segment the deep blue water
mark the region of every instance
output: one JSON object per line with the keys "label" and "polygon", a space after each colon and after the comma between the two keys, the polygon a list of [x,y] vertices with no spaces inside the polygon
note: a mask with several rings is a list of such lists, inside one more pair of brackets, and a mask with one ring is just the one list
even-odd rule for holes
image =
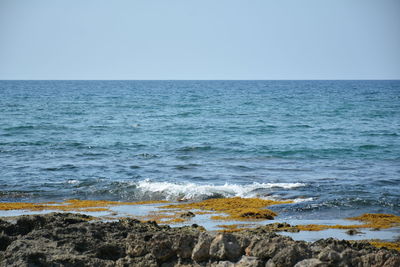
{"label": "deep blue water", "polygon": [[254,196],[278,199],[295,199],[297,203],[274,208],[287,216],[307,218],[317,216],[340,217],[367,212],[386,212],[400,214],[400,81],[0,81],[0,201],[31,201],[60,200],[72,198],[121,200],[201,198],[220,196]]}

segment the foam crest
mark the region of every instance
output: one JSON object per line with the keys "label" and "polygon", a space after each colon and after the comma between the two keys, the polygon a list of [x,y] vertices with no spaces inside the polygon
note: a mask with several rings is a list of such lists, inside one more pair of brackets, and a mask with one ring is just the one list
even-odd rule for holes
{"label": "foam crest", "polygon": [[144,193],[153,194],[160,194],[164,196],[169,200],[174,200],[179,199],[183,200],[190,199],[202,199],[213,196],[224,197],[260,197],[259,191],[264,189],[279,188],[290,189],[305,186],[303,183],[255,183],[244,185],[233,184],[215,185],[200,184],[190,183],[180,184],[168,182],[155,182],[148,180],[138,181],[137,188]]}

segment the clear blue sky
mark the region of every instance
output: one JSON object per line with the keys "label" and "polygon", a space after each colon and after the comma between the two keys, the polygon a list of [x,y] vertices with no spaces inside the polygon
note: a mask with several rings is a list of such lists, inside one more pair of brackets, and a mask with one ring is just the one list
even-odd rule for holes
{"label": "clear blue sky", "polygon": [[0,0],[0,79],[400,79],[400,0],[197,0]]}

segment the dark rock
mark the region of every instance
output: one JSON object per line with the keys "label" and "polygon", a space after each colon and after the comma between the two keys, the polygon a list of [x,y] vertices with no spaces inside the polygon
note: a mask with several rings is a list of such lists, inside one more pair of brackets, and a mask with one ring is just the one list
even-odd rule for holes
{"label": "dark rock", "polygon": [[355,229],[348,229],[350,230],[346,231],[346,234],[351,235],[362,234],[364,233]]}
{"label": "dark rock", "polygon": [[2,234],[0,234],[0,251],[3,251],[11,244],[12,240],[9,236]]}
{"label": "dark rock", "polygon": [[112,260],[114,261],[125,256],[125,250],[120,246],[116,244],[104,244],[106,245],[101,245],[101,246],[97,248],[96,255],[97,258],[107,260]]}
{"label": "dark rock", "polygon": [[193,212],[187,211],[189,212],[185,212],[180,215],[181,218],[187,218],[185,219],[195,217],[195,214]]}
{"label": "dark rock", "polygon": [[175,254],[172,248],[172,244],[168,239],[166,240],[158,239],[153,242],[151,250],[152,255],[156,258],[158,262],[163,262],[167,261],[172,257],[175,255]]}
{"label": "dark rock", "polygon": [[130,219],[123,219],[117,222],[87,222],[91,218],[85,215],[62,213],[52,213],[38,216],[19,216],[13,223],[0,219],[0,267],[41,266],[141,266],[145,267],[168,266],[182,267],[197,266],[241,267],[260,266],[272,267],[285,266],[308,267],[343,266],[374,266],[395,267],[400,266],[400,253],[394,250],[376,248],[367,242],[351,242],[329,238],[310,243],[293,240],[275,233],[275,229],[288,229],[288,224],[275,224],[272,228],[264,227],[233,233],[217,234],[205,231],[202,227],[188,227],[172,228],[168,226],[160,226],[153,222],[145,223]]}
{"label": "dark rock", "polygon": [[175,250],[178,257],[184,259],[186,259],[191,258],[193,249],[196,244],[197,240],[197,236],[191,235],[179,234],[176,239],[176,240],[173,245],[173,249]]}

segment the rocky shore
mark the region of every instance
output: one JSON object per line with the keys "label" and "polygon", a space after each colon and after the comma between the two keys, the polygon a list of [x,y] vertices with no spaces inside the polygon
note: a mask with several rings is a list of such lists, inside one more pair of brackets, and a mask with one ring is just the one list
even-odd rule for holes
{"label": "rocky shore", "polygon": [[231,233],[207,232],[201,226],[193,225],[189,227],[174,228],[167,226],[160,226],[153,222],[144,223],[133,219],[123,219],[111,222],[103,222],[95,221],[90,217],[85,215],[66,213],[51,213],[44,215],[31,215],[19,216],[12,221],[8,220],[0,220],[0,266],[141,266],[145,267],[158,266],[219,266],[223,267],[234,266],[258,266],[262,267],[293,266],[301,267],[326,266],[400,266],[400,255],[399,251],[382,248],[378,249],[367,242],[354,242],[332,239],[325,239],[310,243],[299,241],[295,241],[288,237],[282,236],[265,227]]}

